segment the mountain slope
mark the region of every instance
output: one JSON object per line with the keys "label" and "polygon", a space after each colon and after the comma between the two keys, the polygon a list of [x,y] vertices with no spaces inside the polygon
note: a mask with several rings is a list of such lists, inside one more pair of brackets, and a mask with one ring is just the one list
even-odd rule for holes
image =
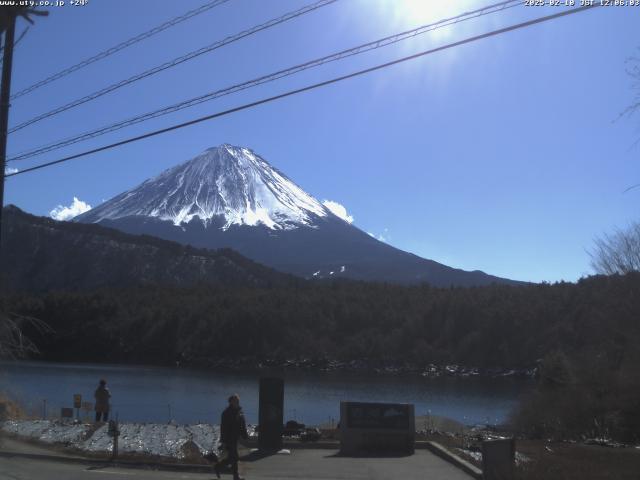
{"label": "mountain slope", "polygon": [[291,284],[295,279],[253,262],[230,250],[213,251],[202,250],[147,236],[134,236],[100,226],[57,221],[28,214],[13,206],[4,207],[3,217],[2,260],[4,285],[12,290],[44,291],[53,290],[87,290],[95,288],[146,285],[164,285],[187,286],[199,283],[230,286],[265,286]]}
{"label": "mountain slope", "polygon": [[208,150],[191,160],[172,168],[74,219],[79,222],[98,223],[130,233],[150,235],[203,248],[231,248],[252,259],[279,270],[307,278],[318,277],[338,277],[406,283],[427,282],[437,286],[459,285],[464,286],[483,285],[493,283],[518,283],[476,271],[470,272],[452,268],[397,249],[374,238],[338,217],[287,177],[249,149],[225,144]]}

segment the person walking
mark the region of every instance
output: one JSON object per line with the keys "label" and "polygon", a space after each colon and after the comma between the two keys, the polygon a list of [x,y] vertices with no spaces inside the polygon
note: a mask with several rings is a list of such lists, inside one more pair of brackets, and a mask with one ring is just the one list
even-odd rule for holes
{"label": "person walking", "polygon": [[231,468],[234,480],[243,480],[238,473],[238,462],[239,458],[238,449],[238,441],[240,437],[247,439],[248,437],[244,415],[240,406],[240,400],[238,395],[234,394],[228,398],[228,406],[223,412],[221,416],[220,431],[220,442],[226,451],[227,455],[225,459],[216,463],[214,468],[217,477],[220,478],[220,468],[225,465],[231,465]]}
{"label": "person walking", "polygon": [[95,413],[96,411],[95,421],[98,422],[102,421],[107,422],[108,420],[110,405],[109,401],[111,397],[110,391],[106,386],[106,382],[104,379],[100,379],[99,385],[94,394],[95,402]]}

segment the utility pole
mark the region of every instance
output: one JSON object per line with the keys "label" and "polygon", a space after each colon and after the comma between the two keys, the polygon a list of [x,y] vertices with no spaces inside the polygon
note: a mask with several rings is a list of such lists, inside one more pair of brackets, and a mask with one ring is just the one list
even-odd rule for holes
{"label": "utility pole", "polygon": [[[2,211],[4,204],[4,191],[6,160],[6,156],[8,133],[8,124],[10,101],[10,88],[12,69],[13,52],[15,32],[16,14],[11,12],[9,17],[7,26],[4,37],[4,46],[2,70],[2,76],[0,88],[0,165],[1,169],[0,173],[1,177],[0,186],[0,243],[2,236]],[[2,267],[0,262],[0,276],[2,271]]]}

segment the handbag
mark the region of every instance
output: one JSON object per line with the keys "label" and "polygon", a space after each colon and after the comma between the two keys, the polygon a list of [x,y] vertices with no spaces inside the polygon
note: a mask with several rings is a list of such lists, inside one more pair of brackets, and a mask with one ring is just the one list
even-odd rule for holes
{"label": "handbag", "polygon": [[212,463],[219,463],[224,462],[228,456],[228,452],[224,444],[220,444],[217,449],[212,450],[203,457],[207,460]]}
{"label": "handbag", "polygon": [[216,463],[223,463],[227,460],[228,456],[228,449],[227,449],[225,444],[219,444],[217,451],[215,454],[217,458]]}

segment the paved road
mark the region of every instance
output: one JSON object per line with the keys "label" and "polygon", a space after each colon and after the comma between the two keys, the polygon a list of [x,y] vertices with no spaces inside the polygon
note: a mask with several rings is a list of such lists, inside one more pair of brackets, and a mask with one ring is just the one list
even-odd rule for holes
{"label": "paved road", "polygon": [[[289,455],[276,455],[265,457],[246,458],[241,464],[241,475],[249,480],[285,479],[336,480],[382,480],[391,479],[470,480],[470,476],[425,450],[419,450],[412,456],[397,458],[349,458],[337,456],[334,450],[295,450]],[[15,458],[0,458],[0,480],[26,480],[46,478],[50,480],[118,480],[148,480],[179,479],[208,480],[216,477],[211,474],[202,474],[143,470],[139,469],[117,469],[99,466],[90,466],[38,460]],[[231,475],[223,475],[223,479],[230,479]]]}

